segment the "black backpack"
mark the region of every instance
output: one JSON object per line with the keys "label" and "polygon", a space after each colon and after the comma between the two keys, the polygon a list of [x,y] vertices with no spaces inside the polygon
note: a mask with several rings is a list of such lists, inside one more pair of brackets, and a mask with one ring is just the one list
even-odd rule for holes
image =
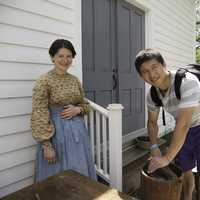
{"label": "black backpack", "polygon": [[[175,94],[177,99],[179,100],[181,99],[180,88],[182,81],[186,74],[186,72],[189,72],[195,75],[199,80],[200,82],[200,64],[189,64],[183,67],[180,67],[177,71],[175,75],[175,85],[174,83],[175,90]],[[153,86],[151,86],[150,90],[150,94],[152,99],[156,106],[162,107],[162,113],[163,125],[166,125],[165,119],[165,115],[162,102],[158,95],[156,88]]]}

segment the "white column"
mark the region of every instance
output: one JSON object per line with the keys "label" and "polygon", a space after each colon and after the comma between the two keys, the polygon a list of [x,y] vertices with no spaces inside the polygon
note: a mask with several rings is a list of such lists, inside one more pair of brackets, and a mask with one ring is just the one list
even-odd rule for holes
{"label": "white column", "polygon": [[120,191],[122,191],[122,112],[123,106],[120,104],[111,104],[108,106],[109,114],[109,156],[110,176],[110,186],[115,188],[119,190]]}

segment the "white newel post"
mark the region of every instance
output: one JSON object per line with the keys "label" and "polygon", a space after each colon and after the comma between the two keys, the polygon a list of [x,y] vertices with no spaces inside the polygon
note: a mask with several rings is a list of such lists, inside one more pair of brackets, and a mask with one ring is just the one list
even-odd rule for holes
{"label": "white newel post", "polygon": [[109,104],[107,109],[109,110],[109,151],[110,153],[109,158],[110,164],[109,162],[110,170],[110,186],[115,188],[119,190],[120,191],[122,191],[122,112],[123,106],[120,104]]}

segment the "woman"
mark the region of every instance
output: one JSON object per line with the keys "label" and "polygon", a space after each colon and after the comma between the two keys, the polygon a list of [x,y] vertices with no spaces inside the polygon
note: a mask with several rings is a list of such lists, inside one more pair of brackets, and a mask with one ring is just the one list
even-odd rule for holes
{"label": "woman", "polygon": [[84,99],[84,92],[78,79],[67,72],[71,65],[76,53],[72,44],[69,40],[59,39],[53,42],[49,50],[50,56],[54,65],[53,69],[39,78],[36,83],[33,89],[33,94],[32,101],[33,99],[31,122],[32,131],[33,137],[38,141],[36,160],[36,181],[40,181],[51,175],[58,173],[67,169],[72,169],[82,174],[90,177],[96,180],[96,176],[94,166],[91,155],[88,133],[83,120],[83,115],[89,113],[89,105]]}

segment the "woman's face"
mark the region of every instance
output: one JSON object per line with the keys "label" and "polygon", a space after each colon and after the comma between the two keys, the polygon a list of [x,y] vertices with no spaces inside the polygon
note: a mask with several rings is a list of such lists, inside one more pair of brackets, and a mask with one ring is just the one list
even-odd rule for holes
{"label": "woman's face", "polygon": [[71,50],[70,50],[66,48],[60,48],[57,53],[56,53],[52,59],[52,62],[53,60],[55,66],[58,70],[63,72],[68,70],[72,63],[73,59],[73,58]]}

